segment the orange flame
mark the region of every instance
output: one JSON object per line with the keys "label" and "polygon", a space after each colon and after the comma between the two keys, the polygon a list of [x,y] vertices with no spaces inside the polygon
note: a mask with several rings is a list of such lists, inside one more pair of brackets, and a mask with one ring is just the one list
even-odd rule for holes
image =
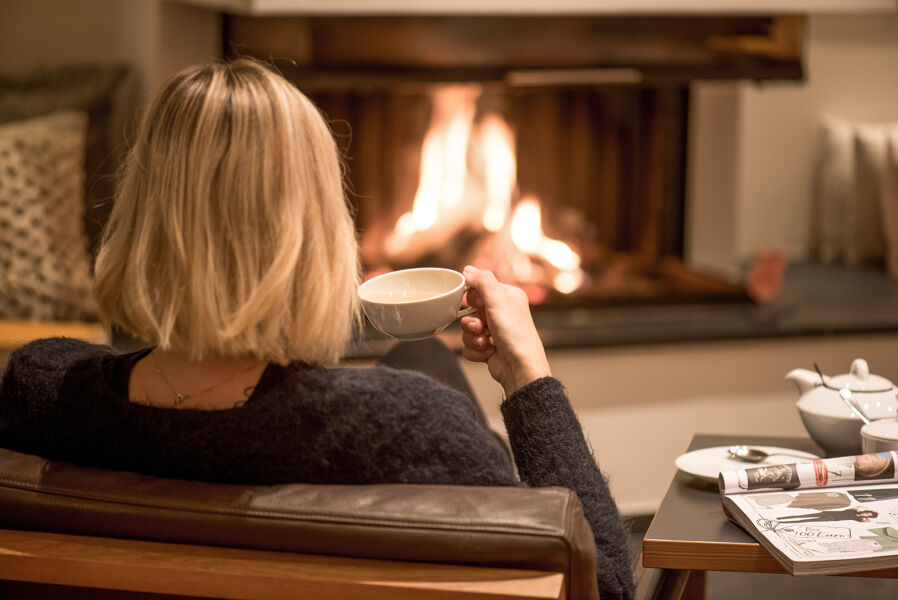
{"label": "orange flame", "polygon": [[420,177],[411,212],[404,213],[398,220],[394,230],[386,241],[386,249],[393,254],[399,252],[408,242],[416,232],[424,232],[434,227],[448,210],[456,208],[462,203],[467,179],[467,150],[476,109],[476,100],[480,93],[479,85],[452,85],[440,88],[434,93],[433,110],[430,127],[422,146]]}
{"label": "orange flame", "polygon": [[542,231],[540,203],[535,199],[528,196],[519,202],[511,218],[510,233],[515,246],[527,255],[541,257],[560,271],[553,278],[553,286],[563,293],[572,293],[582,284],[584,278],[580,267],[580,256],[565,243],[545,236]]}
{"label": "orange flame", "polygon": [[493,232],[501,230],[507,220],[516,181],[516,162],[514,154],[514,140],[512,132],[505,121],[496,115],[490,115],[483,120],[480,129],[480,146],[484,152],[486,204],[483,213],[482,223],[486,230]]}
{"label": "orange flame", "polygon": [[482,89],[474,84],[445,86],[435,90],[433,114],[429,130],[422,145],[420,177],[412,208],[398,219],[385,244],[388,253],[395,255],[402,251],[414,237],[451,226],[474,213],[486,231],[496,233],[507,232],[512,242],[501,259],[507,262],[519,282],[533,282],[537,275],[531,257],[540,258],[554,268],[551,284],[562,293],[570,293],[579,288],[585,278],[580,268],[580,256],[565,243],[548,237],[542,232],[540,203],[533,197],[524,198],[510,215],[517,180],[514,135],[506,121],[496,114],[485,115],[475,127],[476,103]]}

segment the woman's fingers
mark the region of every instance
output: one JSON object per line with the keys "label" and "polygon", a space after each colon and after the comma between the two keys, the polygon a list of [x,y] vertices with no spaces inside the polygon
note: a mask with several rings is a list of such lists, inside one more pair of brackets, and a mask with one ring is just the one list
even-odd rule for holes
{"label": "woman's fingers", "polygon": [[487,354],[490,373],[505,389],[507,395],[534,380],[551,374],[544,348],[534,324],[526,294],[519,288],[501,283],[491,271],[465,267],[464,273],[468,286],[469,303],[479,308],[469,321],[462,321],[463,335],[467,358],[482,361]]}
{"label": "woman's fingers", "polygon": [[485,350],[478,350],[465,346],[462,351],[464,357],[468,360],[474,362],[487,362],[489,359],[496,351],[495,347],[491,346]]}
{"label": "woman's fingers", "polygon": [[483,299],[481,295],[477,290],[473,288],[469,288],[465,295],[466,303],[470,306],[482,309],[484,307],[484,303]]}
{"label": "woman's fingers", "polygon": [[482,319],[478,315],[479,314],[470,315],[466,316],[461,319],[461,325],[464,333],[469,333],[477,335],[483,333],[485,329],[485,324]]}
{"label": "woman's fingers", "polygon": [[491,339],[483,321],[479,318],[475,316],[467,316],[462,319],[462,330],[463,356],[469,360],[477,362],[485,362],[497,351]]}
{"label": "woman's fingers", "polygon": [[482,334],[463,333],[462,338],[463,344],[467,347],[477,350],[483,350],[488,348],[493,345],[488,334],[480,333]]}

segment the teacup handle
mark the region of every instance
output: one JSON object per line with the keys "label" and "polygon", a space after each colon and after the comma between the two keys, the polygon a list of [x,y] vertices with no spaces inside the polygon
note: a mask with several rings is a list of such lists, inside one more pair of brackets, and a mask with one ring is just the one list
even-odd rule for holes
{"label": "teacup handle", "polygon": [[456,316],[456,318],[460,318],[467,315],[471,314],[475,312],[480,309],[474,307],[466,307],[466,308],[459,310]]}
{"label": "teacup handle", "polygon": [[[473,313],[477,311],[478,309],[474,307],[467,307],[459,310],[455,318],[457,319],[462,317]],[[470,288],[470,285],[465,285],[464,289],[466,293]]]}

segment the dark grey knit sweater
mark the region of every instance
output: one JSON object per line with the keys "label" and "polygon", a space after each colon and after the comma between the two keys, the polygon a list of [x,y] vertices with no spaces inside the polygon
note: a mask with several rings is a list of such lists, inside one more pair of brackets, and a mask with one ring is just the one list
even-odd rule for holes
{"label": "dark grey knit sweater", "polygon": [[120,354],[110,348],[58,337],[31,343],[13,353],[0,385],[0,446],[61,461],[183,479],[264,484],[295,483],[408,483],[568,487],[578,494],[597,543],[599,589],[603,600],[633,597],[625,531],[605,481],[594,460],[561,383],[551,377],[534,381],[505,399],[501,408],[521,482],[516,479],[508,454],[492,434],[478,424],[469,398],[420,374],[383,367],[323,369],[300,364],[268,366],[246,405],[228,410],[211,411],[163,409],[128,402],[128,384],[131,368],[146,352]]}

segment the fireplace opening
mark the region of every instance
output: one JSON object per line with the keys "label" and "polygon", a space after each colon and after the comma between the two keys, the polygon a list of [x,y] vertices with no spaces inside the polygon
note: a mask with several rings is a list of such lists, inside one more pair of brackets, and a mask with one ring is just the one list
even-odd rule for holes
{"label": "fireplace opening", "polygon": [[537,310],[652,304],[750,301],[742,286],[692,269],[684,262],[685,186],[690,81],[695,77],[798,77],[801,70],[793,36],[782,34],[783,19],[667,19],[432,17],[335,18],[327,17],[257,19],[232,16],[225,20],[226,51],[276,59],[283,72],[314,100],[330,120],[345,158],[348,188],[355,207],[366,278],[398,267],[437,266],[459,269],[468,264],[492,269],[500,279],[523,287]]}
{"label": "fireplace opening", "polygon": [[368,277],[392,269],[429,265],[459,269],[466,264],[492,269],[500,279],[522,286],[535,306],[594,306],[638,302],[744,300],[741,288],[688,269],[683,262],[684,184],[688,91],[685,86],[614,85],[581,87],[563,86],[516,88],[503,83],[459,82],[430,85],[399,85],[386,90],[312,92],[312,97],[332,122],[344,155],[360,232],[363,264]]}

